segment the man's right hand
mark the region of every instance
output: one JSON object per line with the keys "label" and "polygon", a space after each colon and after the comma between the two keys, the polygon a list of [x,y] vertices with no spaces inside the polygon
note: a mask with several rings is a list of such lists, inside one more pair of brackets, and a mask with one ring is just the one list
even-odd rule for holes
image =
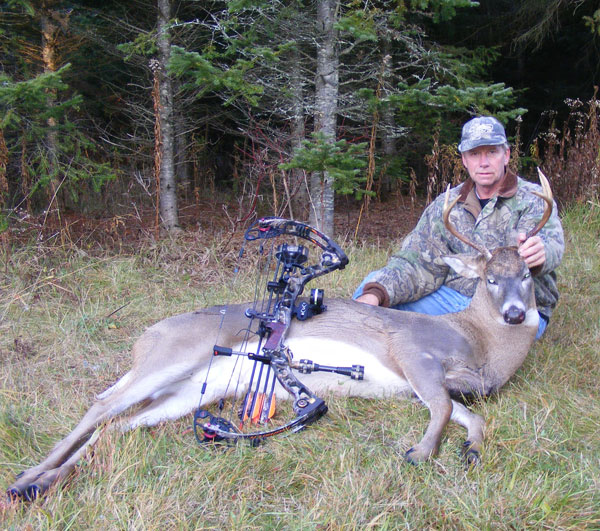
{"label": "man's right hand", "polygon": [[375,295],[371,293],[367,293],[369,294],[364,294],[355,299],[358,302],[375,306],[379,306],[379,298]]}

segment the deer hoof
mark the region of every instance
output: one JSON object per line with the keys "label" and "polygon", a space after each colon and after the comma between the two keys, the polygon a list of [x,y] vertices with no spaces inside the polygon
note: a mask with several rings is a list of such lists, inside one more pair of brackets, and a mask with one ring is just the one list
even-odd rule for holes
{"label": "deer hoof", "polygon": [[18,489],[13,487],[6,490],[6,494],[9,502],[15,502],[21,499],[23,495],[21,491]]}
{"label": "deer hoof", "polygon": [[8,499],[13,502],[20,501],[32,502],[36,499],[47,490],[41,486],[36,484],[30,484],[24,488],[20,488],[16,486],[13,486],[6,490],[6,494]]}
{"label": "deer hoof", "polygon": [[37,485],[33,484],[28,486],[24,489],[20,489],[16,487],[12,487],[6,490],[6,494],[9,501],[12,502],[22,501],[31,502],[38,498],[42,494],[43,490]]}
{"label": "deer hoof", "polygon": [[465,441],[462,446],[461,455],[464,463],[467,468],[472,468],[480,463],[480,454],[477,449],[473,448],[473,444],[469,441]]}
{"label": "deer hoof", "polygon": [[43,491],[39,486],[35,484],[31,484],[25,489],[24,496],[25,500],[30,502],[33,501],[38,498]]}
{"label": "deer hoof", "polygon": [[412,457],[411,454],[413,454],[415,450],[414,448],[410,448],[404,455],[404,460],[410,464],[415,465],[419,464],[419,462]]}
{"label": "deer hoof", "polygon": [[423,456],[421,452],[419,452],[417,448],[411,447],[404,455],[405,461],[415,466],[427,461],[428,457],[427,456]]}

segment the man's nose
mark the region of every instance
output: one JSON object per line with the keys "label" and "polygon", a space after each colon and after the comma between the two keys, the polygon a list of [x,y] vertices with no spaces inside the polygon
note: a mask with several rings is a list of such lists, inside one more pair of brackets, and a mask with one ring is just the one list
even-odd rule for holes
{"label": "man's nose", "polygon": [[479,154],[479,164],[482,165],[488,165],[489,163],[489,158],[487,153],[483,152]]}

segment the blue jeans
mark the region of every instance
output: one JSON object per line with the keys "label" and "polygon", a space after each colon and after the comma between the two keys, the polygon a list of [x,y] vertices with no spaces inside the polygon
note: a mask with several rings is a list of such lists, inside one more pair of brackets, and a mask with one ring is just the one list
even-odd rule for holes
{"label": "blue jeans", "polygon": [[[397,304],[391,308],[404,311],[409,311],[431,315],[440,315],[448,313],[455,313],[463,310],[469,306],[472,299],[444,285],[436,291],[416,301]],[[539,339],[543,334],[548,324],[548,320],[544,315],[540,314],[539,326],[535,339]],[[370,282],[368,274],[351,297],[354,299],[358,298],[362,293],[365,284]]]}

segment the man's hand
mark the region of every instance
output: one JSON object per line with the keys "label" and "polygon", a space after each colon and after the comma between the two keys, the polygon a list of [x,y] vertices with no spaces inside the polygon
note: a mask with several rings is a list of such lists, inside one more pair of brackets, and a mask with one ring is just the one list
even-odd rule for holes
{"label": "man's hand", "polygon": [[375,306],[379,306],[379,298],[375,295],[371,293],[372,294],[364,294],[355,299],[358,302]]}
{"label": "man's hand", "polygon": [[546,259],[544,243],[540,237],[536,235],[526,240],[526,234],[522,233],[518,235],[519,253],[530,269],[544,264]]}

